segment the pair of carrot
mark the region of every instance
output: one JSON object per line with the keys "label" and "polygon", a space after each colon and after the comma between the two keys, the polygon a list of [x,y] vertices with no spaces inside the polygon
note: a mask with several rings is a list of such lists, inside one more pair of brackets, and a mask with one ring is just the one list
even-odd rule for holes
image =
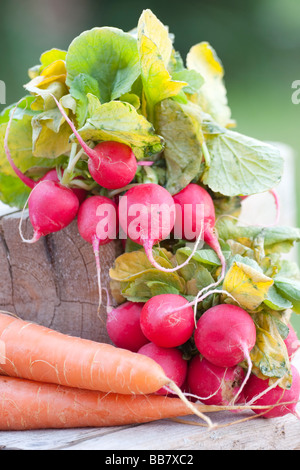
{"label": "pair of carrot", "polygon": [[[66,335],[42,326],[19,319],[4,313],[0,314],[0,430],[7,430],[101,426],[112,426],[146,422],[195,413],[206,421],[208,426],[212,426],[211,420],[201,413],[210,407],[203,405],[191,404],[168,377],[157,363],[148,357],[109,345]],[[155,395],[155,391],[166,385],[178,394],[180,398],[172,398]]]}

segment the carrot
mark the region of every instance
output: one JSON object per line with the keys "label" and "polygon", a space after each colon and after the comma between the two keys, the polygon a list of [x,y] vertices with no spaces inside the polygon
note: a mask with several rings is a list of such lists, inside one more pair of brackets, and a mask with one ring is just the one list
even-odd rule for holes
{"label": "carrot", "polygon": [[190,403],[176,384],[166,376],[161,366],[149,357],[110,345],[76,337],[69,336],[37,324],[22,320],[0,312],[0,370],[0,374],[45,383],[49,383],[82,389],[123,394],[147,395],[153,393],[166,386],[177,394],[190,410],[206,421],[211,428],[213,422],[199,411]]}
{"label": "carrot", "polygon": [[52,383],[79,388],[107,392],[130,394],[148,394],[157,391],[161,386],[166,385],[169,381],[161,367],[153,361],[124,349],[119,349],[114,346],[80,338],[66,335],[46,327],[9,316],[4,314],[0,314],[0,337],[5,355],[0,361],[0,373],[6,375],[42,382]]}
{"label": "carrot", "polygon": [[115,426],[149,422],[165,418],[171,418],[191,414],[189,408],[178,398],[171,398],[158,395],[123,395],[78,389],[52,384],[41,383],[18,378],[1,376],[0,381],[0,430],[24,430],[35,429]]}

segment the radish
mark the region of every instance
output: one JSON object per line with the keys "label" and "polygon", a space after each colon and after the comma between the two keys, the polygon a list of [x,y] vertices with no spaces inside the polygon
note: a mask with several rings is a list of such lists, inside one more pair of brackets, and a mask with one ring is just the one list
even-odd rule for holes
{"label": "radish", "polygon": [[93,179],[101,186],[107,189],[115,189],[124,187],[132,181],[135,175],[137,168],[137,160],[132,150],[129,146],[122,143],[111,141],[103,141],[95,146],[93,150],[84,148],[89,157],[88,164],[89,171]]}
{"label": "radish", "polygon": [[[265,418],[271,418],[280,417],[290,413],[300,418],[299,414],[296,409],[297,404],[299,400],[300,390],[300,376],[298,370],[291,364],[292,380],[291,388],[285,390],[278,385],[275,387],[269,387],[268,383],[268,379],[262,379],[253,374],[252,373],[244,389],[246,400],[248,405],[266,406],[270,405],[270,410],[267,412],[252,408],[255,413],[260,414]],[[277,405],[282,402],[282,405]]]}
{"label": "radish", "polygon": [[136,243],[143,246],[149,261],[154,267],[164,272],[174,272],[188,264],[195,252],[201,237],[202,233],[199,234],[197,242],[192,253],[183,264],[172,268],[166,268],[159,265],[154,258],[152,250],[153,246],[169,236],[174,226],[175,220],[175,206],[174,201],[171,195],[165,188],[158,184],[152,183],[146,183],[133,186],[120,198],[119,205],[119,217],[120,225],[127,236]]}
{"label": "radish", "polygon": [[[177,234],[181,234],[181,238],[193,241],[197,238],[203,228],[203,236],[204,240],[217,254],[221,262],[222,268],[221,275],[218,284],[224,278],[226,266],[226,262],[217,237],[214,232],[215,218],[215,210],[213,200],[207,191],[202,187],[194,183],[190,183],[178,193],[173,196],[176,208],[176,218],[174,228],[175,237]],[[187,222],[191,223],[191,230],[188,234],[187,226]]]}
{"label": "radish", "polygon": [[118,223],[117,220],[117,206],[110,198],[103,196],[91,196],[82,203],[79,209],[77,219],[78,229],[79,233],[83,239],[92,245],[96,262],[98,285],[99,295],[98,314],[102,302],[101,287],[101,268],[99,254],[99,247],[108,243],[117,238]]}
{"label": "radish", "polygon": [[255,325],[250,315],[244,310],[238,306],[227,304],[219,304],[207,310],[198,320],[194,335],[195,344],[200,353],[209,361],[214,364],[221,367],[232,367],[236,365],[249,357],[249,353],[255,345],[256,339],[256,330]]}
{"label": "radish", "polygon": [[244,403],[245,400],[243,394],[240,394],[240,387],[244,380],[245,376],[244,371],[241,366],[235,366],[231,368],[226,368],[217,366],[209,362],[205,358],[198,354],[192,358],[188,366],[187,381],[187,387],[190,392],[191,393],[186,395],[197,398],[204,403],[210,405],[229,405],[234,402],[239,403]]}
{"label": "radish", "polygon": [[140,320],[141,328],[145,336],[152,342],[159,346],[166,348],[172,348],[182,345],[189,340],[193,333],[195,325],[194,320],[194,313],[192,307],[188,306],[178,311],[173,311],[173,307],[181,307],[187,305],[188,301],[180,295],[174,294],[161,294],[153,297],[146,302],[141,311]]}
{"label": "radish", "polygon": [[[138,353],[147,356],[151,358],[161,366],[168,377],[173,380],[176,385],[180,388],[184,383],[186,379],[187,373],[187,361],[182,358],[182,354],[178,349],[174,348],[163,348],[158,346],[151,342],[141,347],[138,351]],[[157,391],[156,394],[165,395],[169,393],[173,394],[172,390],[170,390],[166,387],[163,387]]]}
{"label": "radish", "polygon": [[[50,180],[54,181],[58,183],[60,182],[56,169],[52,169],[46,173],[37,183],[40,181]],[[78,198],[80,204],[85,200],[87,196],[87,192],[85,189],[79,188],[70,188]],[[63,170],[61,171],[62,175],[63,175]]]}
{"label": "radish", "polygon": [[129,350],[133,352],[136,352],[149,341],[142,332],[140,324],[140,316],[144,304],[142,303],[128,301],[115,308],[110,308],[107,313],[106,328],[110,338],[117,347]]}
{"label": "radish", "polygon": [[21,229],[22,217],[20,223],[20,231],[21,237],[24,242],[31,243],[38,241],[40,237],[59,231],[69,225],[75,218],[77,214],[79,206],[79,202],[77,197],[72,190],[54,181],[49,180],[45,180],[36,185],[31,192],[28,199],[29,217],[34,229],[33,239],[29,240],[24,239],[21,233]]}
{"label": "radish", "polygon": [[71,129],[83,150],[89,158],[88,165],[91,175],[96,182],[107,189],[118,189],[129,183],[134,178],[137,167],[137,162],[135,156],[130,147],[118,142],[113,141],[101,142],[96,145],[94,149],[90,148],[80,135],[71,119],[67,115],[63,107],[57,99],[52,93],[34,87],[31,89],[42,95],[46,94],[51,96],[54,100],[59,110]]}
{"label": "radish", "polygon": [[227,304],[219,304],[207,310],[198,320],[194,335],[195,344],[198,350],[208,361],[217,366],[222,367],[233,367],[246,359],[248,366],[247,373],[239,393],[241,393],[252,371],[252,362],[249,354],[256,342],[256,327],[250,315],[244,310],[238,306]]}

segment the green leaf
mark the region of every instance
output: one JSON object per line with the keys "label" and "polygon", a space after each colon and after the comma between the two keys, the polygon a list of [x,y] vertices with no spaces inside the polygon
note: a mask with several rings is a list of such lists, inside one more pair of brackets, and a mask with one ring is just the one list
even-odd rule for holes
{"label": "green leaf", "polygon": [[96,141],[107,140],[111,140],[120,142],[130,146],[138,159],[146,158],[154,155],[158,153],[162,150],[162,141],[161,137],[155,134],[153,127],[142,115],[138,114],[135,108],[129,103],[118,101],[113,101],[101,105],[98,99],[93,95],[88,94],[89,108],[89,115],[84,126],[78,131],[84,140],[91,140]]}
{"label": "green leaf", "polygon": [[293,311],[298,314],[300,314],[300,281],[298,280],[283,277],[277,274],[274,278],[275,285],[280,294],[292,304]]}
{"label": "green leaf", "polygon": [[158,132],[163,138],[165,142],[164,156],[167,166],[167,181],[166,188],[172,194],[176,194],[185,187],[195,178],[199,178],[202,171],[201,163],[203,158],[202,151],[203,136],[201,130],[201,122],[198,115],[197,115],[199,108],[191,103],[188,105],[181,104],[173,100],[170,99],[162,101],[157,107],[156,112],[156,127]]}
{"label": "green leaf", "polygon": [[197,71],[204,79],[204,83],[198,91],[198,102],[203,110],[204,111],[212,116],[214,120],[223,126],[225,126],[230,123],[231,113],[230,109],[228,106],[226,89],[223,82],[224,72],[221,62],[212,46],[207,42],[202,42],[192,47],[187,55],[187,65],[188,69]]}
{"label": "green leaf", "polygon": [[4,204],[21,209],[23,208],[27,200],[31,190],[17,177],[10,175],[5,174],[0,172],[0,199]]}
{"label": "green leaf", "polygon": [[[201,253],[202,250],[198,250],[192,258],[187,265],[179,270],[179,274],[183,277],[187,284],[186,293],[188,295],[196,296],[200,290],[210,285],[215,281],[208,269],[202,264]],[[178,265],[182,265],[190,255],[192,251],[188,248],[181,248],[176,251],[176,258]],[[207,252],[208,257],[204,255],[204,259],[209,257]],[[209,250],[204,250],[208,252]]]}
{"label": "green leaf", "polygon": [[236,241],[251,248],[255,248],[256,241],[261,238],[263,240],[263,244],[266,254],[280,252],[280,251],[287,252],[287,247],[291,248],[295,242],[300,242],[300,229],[292,227],[286,226],[261,227],[257,226],[246,226],[238,225],[229,218],[223,217],[222,216],[216,224],[217,231],[220,239],[226,242],[231,239]]}
{"label": "green leaf", "polygon": [[289,309],[293,307],[293,304],[288,300],[281,295],[276,287],[276,282],[275,280],[275,285],[271,286],[268,292],[267,297],[264,301],[265,304],[270,308],[274,310],[279,311]]}
{"label": "green leaf", "polygon": [[230,130],[224,130],[223,133],[214,135],[208,138],[206,144],[211,159],[210,166],[206,170],[203,177],[203,183],[208,186],[213,191],[228,196],[249,195],[263,192],[271,189],[280,182],[283,171],[283,160],[278,149],[268,144]]}
{"label": "green leaf", "polygon": [[70,87],[70,92],[71,96],[75,99],[77,104],[75,113],[78,127],[82,127],[86,120],[88,113],[88,98],[87,96],[89,93],[96,96],[98,98],[100,98],[100,94],[97,80],[89,75],[84,73],[80,73],[80,74],[76,76],[72,83]]}
{"label": "green leaf", "polygon": [[[219,258],[215,252],[216,251],[214,251],[210,249],[200,249],[202,250],[197,250],[194,254],[192,258],[193,259],[197,262],[202,264],[216,267],[221,266],[221,263]],[[188,247],[181,247],[183,248],[179,248],[176,252],[176,256],[179,255],[184,255],[187,259],[191,254],[192,250]],[[224,252],[225,256],[227,255]]]}
{"label": "green leaf", "polygon": [[78,75],[83,74],[93,78],[97,82],[101,101],[103,103],[119,98],[121,95],[130,91],[133,84],[140,73],[139,58],[136,39],[131,35],[119,29],[107,27],[98,28],[96,27],[81,34],[73,40],[68,49],[66,60],[67,76],[66,84],[70,87]]}
{"label": "green leaf", "polygon": [[[166,273],[154,268],[149,261],[143,249],[142,250],[124,253],[115,260],[114,266],[110,269],[109,274],[112,281],[119,283],[119,292],[116,292],[116,284],[114,284],[114,295],[121,295],[128,300],[139,302],[145,302],[158,293],[185,293],[185,279],[176,272]],[[171,254],[165,250],[154,248],[154,256],[157,262],[162,266],[169,268],[173,267],[169,259]]]}

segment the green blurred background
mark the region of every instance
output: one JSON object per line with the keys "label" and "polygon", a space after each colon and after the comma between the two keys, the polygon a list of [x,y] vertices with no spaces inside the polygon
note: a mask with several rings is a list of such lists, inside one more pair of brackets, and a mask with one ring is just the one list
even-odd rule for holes
{"label": "green blurred background", "polygon": [[[296,186],[300,176],[300,105],[292,104],[292,82],[300,79],[300,0],[174,0],[170,1],[156,0],[104,0],[1,0],[0,21],[0,42],[1,46],[0,79],[6,83],[6,101],[9,105],[24,94],[22,86],[28,79],[26,70],[31,66],[39,63],[39,57],[42,52],[53,47],[67,49],[70,41],[84,30],[97,26],[114,26],[128,31],[136,26],[139,17],[143,9],[149,8],[166,24],[175,35],[175,47],[185,57],[190,47],[201,40],[209,41],[216,50],[223,63],[225,70],[225,81],[233,116],[237,122],[239,131],[260,139],[283,142],[293,148],[296,156]],[[300,209],[300,184],[297,189],[297,201]],[[297,328],[300,333],[300,320],[296,319]],[[298,210],[298,227],[300,219],[300,210]]]}

